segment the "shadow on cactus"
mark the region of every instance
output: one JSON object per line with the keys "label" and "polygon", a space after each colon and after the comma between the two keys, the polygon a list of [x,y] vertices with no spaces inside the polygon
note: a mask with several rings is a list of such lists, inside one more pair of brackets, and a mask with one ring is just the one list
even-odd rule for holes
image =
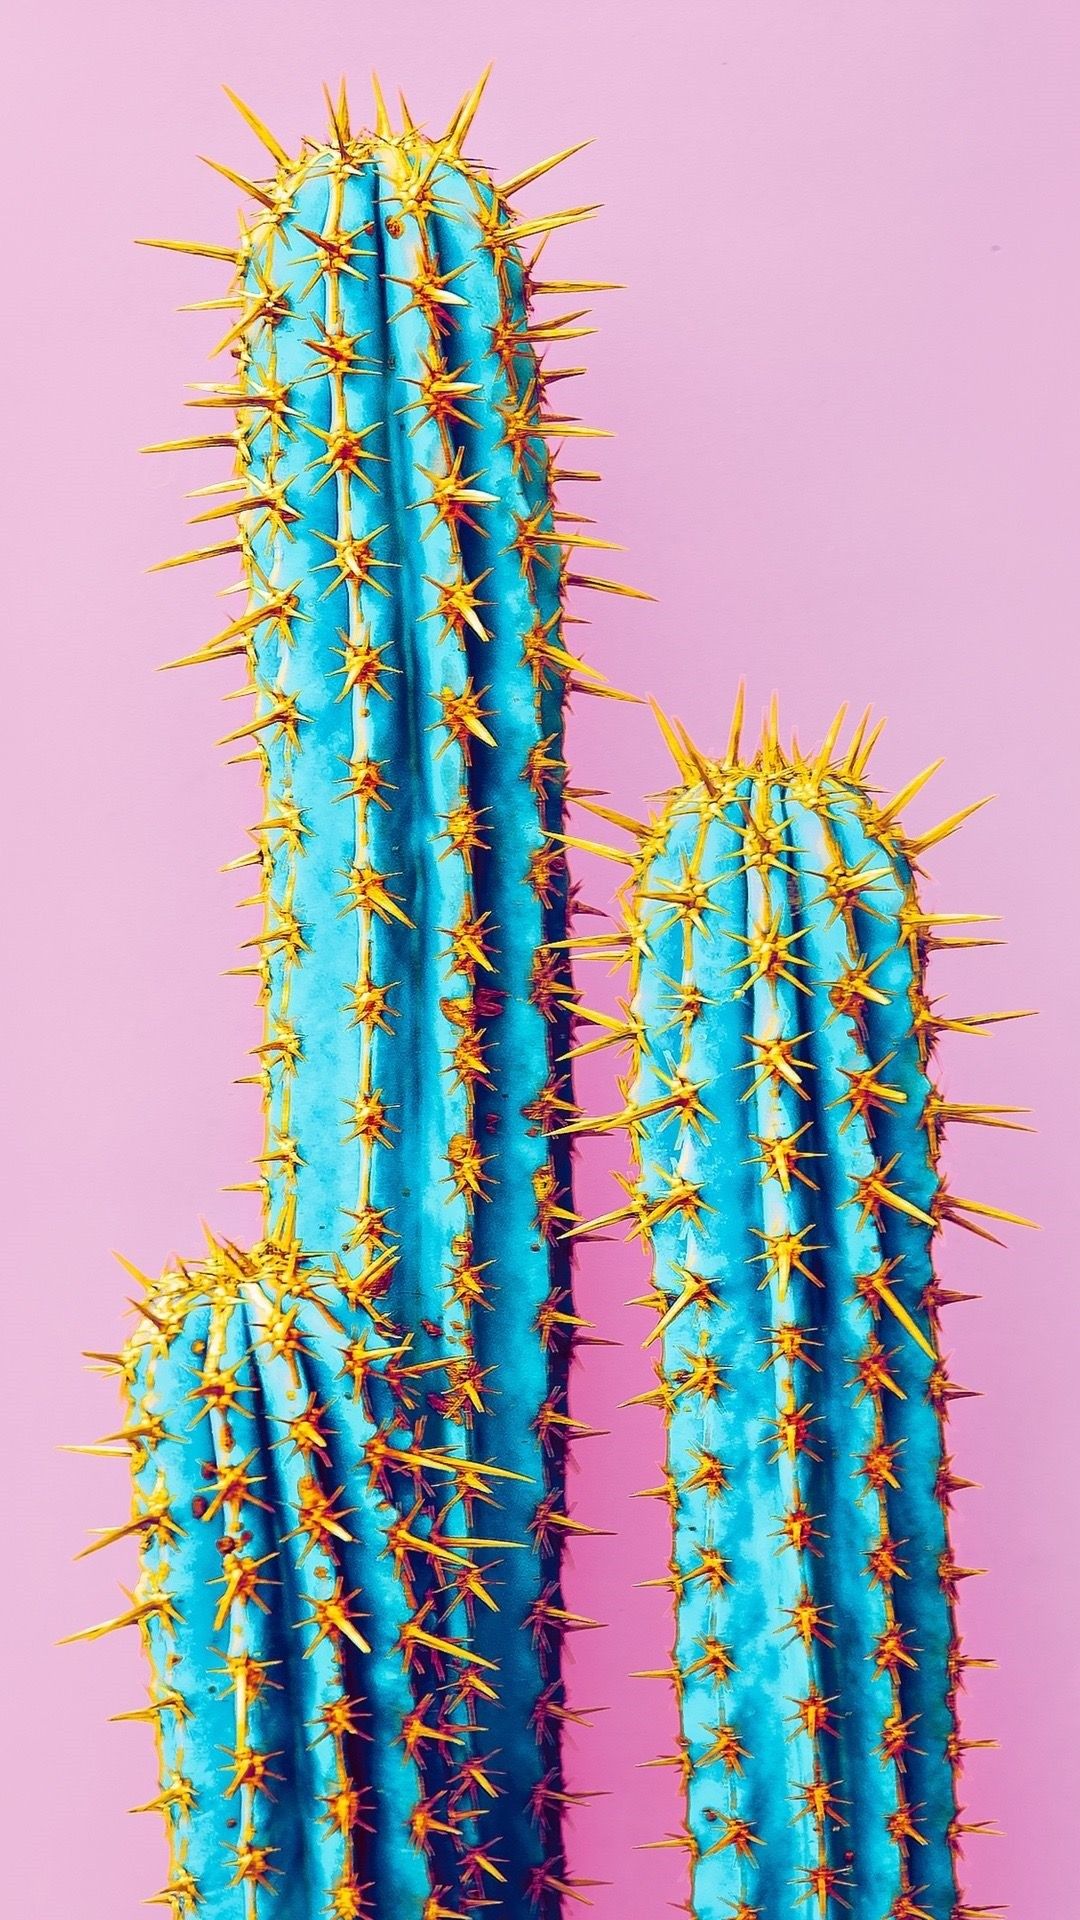
{"label": "shadow on cactus", "polygon": [[392,124],[376,89],[376,131],[353,133],[343,90],[326,141],[291,157],[243,106],[275,169],[257,183],[221,169],[254,200],[237,249],[149,243],[236,261],[225,340],[236,374],[191,403],[236,422],[159,449],[221,447],[235,454],[235,478],[201,491],[199,521],[230,524],[226,537],[166,565],[235,552],[248,586],[248,606],[191,661],[245,660],[254,715],[227,737],[261,768],[265,805],[248,854],[264,924],[248,944],[267,1019],[259,1057],[267,1126],[259,1172],[267,1239],[248,1253],[222,1243],[148,1286],[142,1321],[120,1358],[137,1492],[129,1532],[142,1539],[142,1575],[129,1613],[148,1649],[171,1867],[162,1900],[202,1920],[358,1920],[358,1916],[556,1913],[576,1888],[565,1870],[560,1732],[568,1717],[559,1649],[579,1625],[561,1600],[560,1545],[578,1526],[566,1512],[567,1379],[577,1328],[564,1223],[571,1218],[570,1143],[550,1132],[574,1110],[569,1069],[568,881],[562,848],[564,707],[570,691],[608,691],[562,644],[566,588],[632,591],[571,569],[573,549],[603,546],[553,503],[555,481],[598,477],[555,467],[548,447],[590,431],[552,408],[549,350],[581,334],[581,310],[536,320],[533,297],[575,301],[586,285],[540,281],[521,250],[593,209],[524,220],[507,203],[565,154],[500,187],[462,153],[483,81],[437,140]]}
{"label": "shadow on cactus", "polygon": [[934,947],[981,944],[948,929],[975,916],[925,913],[918,902],[917,860],[974,808],[918,838],[905,834],[899,815],[934,767],[887,805],[863,781],[872,740],[863,721],[847,754],[835,754],[841,715],[816,758],[781,751],[774,712],[755,757],[740,757],[741,698],[726,757],[711,762],[660,716],[680,777],[659,818],[644,826],[606,815],[636,833],[621,933],[576,946],[630,968],[624,1025],[600,1014],[601,1036],[630,1050],[625,1110],[570,1130],[628,1129],[636,1166],[622,1205],[581,1232],[627,1223],[652,1259],[657,1389],[640,1397],[663,1409],[668,1443],[662,1498],[671,1513],[675,1640],[670,1664],[656,1675],[674,1685],[680,1723],[674,1764],[685,1788],[685,1828],[662,1844],[686,1849],[695,1917],[792,1920],[807,1912],[863,1920],[961,1920],[955,1861],[965,1829],[955,1783],[963,1749],[955,1709],[965,1667],[952,1606],[960,1579],[946,1520],[954,1479],[944,1433],[953,1386],[940,1351],[939,1308],[951,1299],[934,1270],[934,1241],[947,1220],[991,1240],[988,1223],[1019,1218],[954,1196],[937,1169],[941,1130],[954,1121],[1015,1126],[1014,1110],[958,1105],[941,1097],[930,1075],[934,1041],[941,1029],[979,1030],[986,1022],[939,1019],[926,995],[925,962]]}

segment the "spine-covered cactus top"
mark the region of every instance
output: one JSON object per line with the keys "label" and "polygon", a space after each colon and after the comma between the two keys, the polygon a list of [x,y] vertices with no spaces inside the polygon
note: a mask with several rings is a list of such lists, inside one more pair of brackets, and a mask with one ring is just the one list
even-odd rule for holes
{"label": "spine-covered cactus top", "polygon": [[869,740],[861,727],[847,755],[835,755],[838,725],[815,758],[782,752],[773,720],[755,757],[741,758],[737,723],[726,758],[710,762],[668,724],[681,781],[628,856],[624,928],[597,947],[629,958],[627,1108],[595,1125],[629,1128],[636,1166],[623,1206],[589,1228],[625,1222],[648,1246],[653,1269],[657,1388],[668,1437],[662,1497],[670,1509],[676,1635],[669,1668],[679,1711],[676,1763],[685,1789],[685,1826],[668,1844],[686,1846],[696,1920],[844,1920],[961,1920],[955,1863],[965,1825],[955,1783],[963,1748],[954,1710],[966,1663],[954,1624],[953,1597],[964,1574],[951,1549],[946,1515],[954,1486],[944,1426],[954,1388],[940,1349],[939,1307],[950,1299],[934,1267],[934,1240],[947,1220],[990,1238],[986,1222],[1015,1216],[955,1197],[937,1167],[941,1131],[954,1120],[1014,1124],[1008,1113],[949,1102],[931,1080],[932,1049],[943,1020],[926,997],[925,960],[933,947],[978,943],[919,905],[916,859],[959,819],[917,840],[900,825],[905,795],[886,805],[863,784]]}
{"label": "spine-covered cactus top", "polygon": [[[206,1920],[442,1920],[467,1912],[556,1914],[564,1902],[561,1637],[575,1623],[562,1604],[568,1368],[575,1330],[564,1223],[570,1208],[569,1142],[550,1136],[572,1111],[568,1066],[567,877],[562,846],[564,701],[584,671],[562,642],[567,584],[622,588],[569,571],[571,549],[602,545],[553,504],[553,447],[588,431],[552,405],[548,345],[579,335],[578,285],[540,284],[521,250],[591,209],[526,220],[507,204],[544,166],[501,189],[462,153],[479,87],[439,139],[391,126],[380,98],[375,132],[353,133],[342,95],[327,140],[292,159],[245,109],[276,163],[252,194],[227,301],[235,377],[199,393],[208,430],[179,445],[227,447],[237,466],[198,517],[215,525],[206,553],[239,555],[248,599],[197,660],[244,659],[255,709],[228,736],[261,765],[265,803],[250,857],[264,920],[247,945],[267,1013],[263,1044],[265,1241],[248,1253],[223,1244],[150,1287],[145,1317],[121,1356],[144,1566],[133,1609],[150,1654],[174,1910]],[[530,302],[546,291],[564,310],[541,322]]]}

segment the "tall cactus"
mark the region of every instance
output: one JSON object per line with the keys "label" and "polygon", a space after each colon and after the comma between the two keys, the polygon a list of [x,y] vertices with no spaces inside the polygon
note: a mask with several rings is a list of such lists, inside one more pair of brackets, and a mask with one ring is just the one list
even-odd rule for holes
{"label": "tall cactus", "polygon": [[571,688],[604,689],[562,645],[567,585],[630,590],[569,571],[572,549],[598,545],[553,506],[556,471],[548,447],[589,431],[548,405],[547,346],[580,335],[581,312],[535,320],[532,296],[586,292],[585,285],[538,281],[521,247],[594,209],[521,220],[508,200],[565,154],[500,187],[462,152],[483,81],[438,139],[391,123],[377,89],[376,131],[353,133],[343,89],[327,139],[294,158],[241,106],[276,163],[269,181],[243,182],[255,204],[238,249],[227,348],[237,369],[192,404],[236,413],[236,427],[168,445],[231,449],[237,469],[198,519],[235,522],[236,532],[180,559],[238,553],[248,605],[194,660],[245,659],[255,714],[227,737],[260,765],[266,802],[249,856],[265,917],[250,946],[266,1014],[263,1044],[265,1241],[247,1253],[223,1243],[149,1287],[144,1319],[121,1356],[144,1559],[132,1611],[150,1654],[175,1911],[211,1920],[377,1916],[555,1915],[572,1892],[563,1852],[561,1639],[576,1622],[561,1602],[560,1546],[575,1523],[566,1513],[567,1375],[575,1332],[569,1254],[570,1146],[552,1130],[572,1109],[568,1048],[567,876],[562,848],[564,706]]}
{"label": "tall cactus", "polygon": [[890,805],[878,805],[861,781],[872,738],[861,726],[846,757],[834,762],[839,720],[816,759],[781,752],[774,717],[753,760],[740,758],[738,712],[726,758],[712,763],[665,721],[681,782],[630,855],[624,929],[599,947],[629,954],[628,1019],[618,1035],[632,1053],[625,1111],[580,1126],[629,1128],[636,1168],[624,1205],[588,1229],[625,1220],[650,1250],[660,1358],[652,1400],[666,1415],[667,1461],[661,1496],[670,1508],[676,1634],[670,1669],[681,1724],[675,1756],[685,1790],[684,1844],[692,1873],[691,1911],[702,1920],[790,1920],[807,1911],[856,1920],[960,1920],[955,1858],[964,1829],[955,1782],[963,1748],[954,1711],[965,1665],[952,1610],[961,1568],[950,1545],[946,1512],[954,1486],[943,1425],[954,1393],[940,1350],[939,1307],[949,1300],[933,1266],[934,1238],[947,1220],[991,1238],[983,1222],[1015,1217],[953,1196],[937,1168],[941,1129],[952,1120],[1012,1125],[1011,1110],[978,1109],[944,1100],[929,1075],[939,1029],[982,1025],[939,1019],[925,993],[925,958],[934,947],[978,942],[942,930],[960,917],[923,912],[917,894],[917,858],[965,815],[918,839],[903,833],[899,812],[924,775]]}

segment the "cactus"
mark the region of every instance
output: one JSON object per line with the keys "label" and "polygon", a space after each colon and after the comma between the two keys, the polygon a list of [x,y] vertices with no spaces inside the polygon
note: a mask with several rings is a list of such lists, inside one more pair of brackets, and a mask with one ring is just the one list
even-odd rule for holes
{"label": "cactus", "polygon": [[355,1916],[555,1915],[575,1892],[563,1852],[561,1639],[578,1621],[561,1603],[560,1543],[579,1527],[566,1513],[567,1379],[572,1347],[570,1142],[552,1131],[573,1109],[568,1062],[568,883],[562,846],[564,706],[570,690],[606,691],[562,644],[566,587],[632,591],[571,570],[573,549],[599,546],[553,506],[555,480],[597,477],[556,469],[548,447],[590,431],[548,406],[547,347],[582,333],[580,311],[541,323],[531,313],[533,295],[577,296],[585,284],[539,282],[521,247],[595,210],[520,219],[508,201],[564,154],[499,187],[462,153],[483,81],[438,140],[391,124],[376,83],[376,131],[353,134],[344,92],[331,109],[330,139],[293,159],[239,101],[275,163],[269,181],[243,182],[255,204],[238,249],[187,248],[236,262],[228,334],[236,377],[200,393],[194,406],[236,412],[236,427],[167,445],[231,449],[236,472],[197,517],[236,531],[166,565],[236,552],[248,587],[248,606],[190,660],[244,659],[255,713],[226,737],[261,768],[265,805],[249,852],[264,923],[248,944],[266,1013],[258,1078],[265,1094],[264,1239],[247,1253],[223,1242],[147,1286],[145,1313],[118,1361],[130,1409],[120,1439],[133,1450],[142,1575],[129,1612],[148,1648],[172,1873],[164,1897],[203,1920],[355,1920]]}
{"label": "cactus", "polygon": [[636,1168],[623,1204],[585,1231],[625,1222],[651,1253],[657,1388],[639,1397],[663,1409],[668,1443],[662,1497],[674,1527],[669,1577],[677,1625],[670,1668],[680,1719],[675,1764],[685,1791],[685,1830],[660,1843],[686,1847],[692,1879],[691,1911],[702,1920],[790,1920],[807,1911],[862,1920],[959,1920],[956,1855],[965,1831],[955,1783],[963,1748],[954,1711],[965,1665],[954,1623],[954,1590],[966,1573],[950,1547],[947,1511],[955,1487],[943,1425],[954,1394],[940,1350],[939,1308],[951,1299],[934,1271],[934,1238],[947,1220],[991,1239],[986,1222],[1017,1217],[952,1195],[937,1166],[942,1128],[956,1120],[1014,1126],[1013,1111],[952,1104],[929,1075],[936,1033],[984,1024],[938,1018],[926,994],[925,961],[934,947],[980,944],[946,929],[968,917],[923,912],[917,893],[917,859],[973,808],[920,838],[904,835],[899,812],[927,775],[885,806],[862,783],[872,739],[861,725],[846,756],[834,763],[840,719],[813,760],[781,752],[774,715],[752,762],[740,759],[740,708],[725,759],[709,762],[678,727],[662,720],[681,778],[658,820],[637,828],[620,935],[603,936],[593,951],[630,957],[627,1020],[606,1034],[631,1049],[624,1111],[574,1126],[628,1129]]}

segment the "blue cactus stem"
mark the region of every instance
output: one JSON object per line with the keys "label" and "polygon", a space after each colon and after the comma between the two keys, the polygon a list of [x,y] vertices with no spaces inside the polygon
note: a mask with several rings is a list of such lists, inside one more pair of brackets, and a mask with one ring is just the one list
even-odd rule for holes
{"label": "blue cactus stem", "polygon": [[569,570],[572,548],[597,544],[556,513],[549,441],[588,431],[549,405],[547,347],[578,336],[580,312],[535,320],[532,295],[586,290],[534,281],[521,248],[592,209],[528,221],[508,200],[554,160],[501,189],[461,152],[481,90],[474,90],[439,140],[391,127],[380,97],[375,132],[353,134],[343,94],[327,140],[292,160],[245,108],[276,163],[242,229],[228,348],[237,373],[194,404],[235,410],[236,429],[178,444],[232,446],[237,476],[199,519],[235,519],[236,535],[181,559],[238,551],[249,602],[196,660],[243,657],[255,711],[227,736],[261,771],[265,807],[251,834],[263,922],[248,944],[267,1017],[258,1053],[266,1116],[260,1175],[266,1238],[248,1254],[225,1246],[148,1288],[148,1318],[122,1356],[145,1555],[138,1607],[161,1705],[162,1775],[176,1909],[204,1920],[435,1919],[467,1913],[558,1915],[575,1889],[564,1855],[562,1636],[575,1626],[560,1591],[572,1346],[570,1141],[556,1130],[574,1111],[569,1065],[569,890],[563,846],[563,708],[574,685],[605,691],[563,645],[563,606],[569,584],[631,591]]}
{"label": "blue cactus stem", "polygon": [[936,1167],[941,1128],[950,1118],[1001,1120],[996,1110],[949,1107],[928,1077],[935,1022],[925,995],[924,962],[936,922],[918,907],[915,858],[958,819],[920,841],[904,837],[897,807],[878,807],[861,781],[870,742],[861,727],[845,757],[833,760],[838,725],[814,761],[781,753],[773,720],[753,761],[739,758],[737,725],[725,760],[710,762],[665,721],[682,782],[640,836],[624,898],[631,995],[623,1040],[633,1055],[625,1110],[580,1126],[629,1129],[636,1171],[625,1201],[603,1224],[625,1220],[650,1249],[656,1310],[657,1388],[643,1397],[663,1408],[668,1439],[663,1496],[671,1512],[675,1638],[670,1669],[679,1709],[685,1845],[696,1920],[792,1920],[809,1910],[828,1920],[956,1920],[960,1913],[956,1693],[962,1665],[952,1609],[958,1579],[945,1514],[951,1484],[941,1422],[952,1388],[940,1352],[933,1244],[944,1220],[1011,1216],[951,1199]]}

